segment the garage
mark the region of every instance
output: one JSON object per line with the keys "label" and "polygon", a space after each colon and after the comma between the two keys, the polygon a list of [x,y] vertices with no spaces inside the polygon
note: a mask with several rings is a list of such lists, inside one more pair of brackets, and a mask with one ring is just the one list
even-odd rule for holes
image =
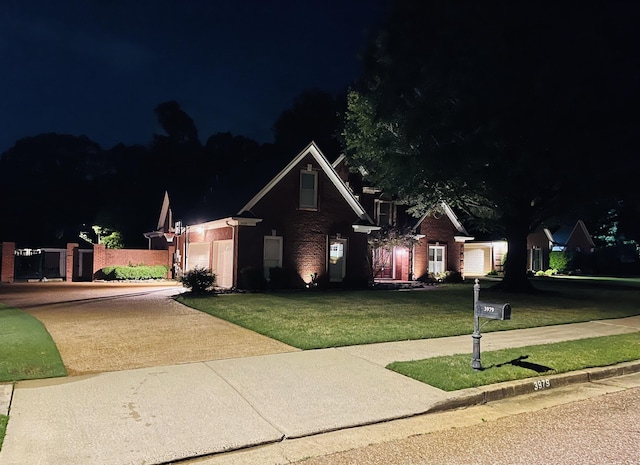
{"label": "garage", "polygon": [[465,275],[484,275],[489,271],[485,271],[485,256],[491,251],[483,247],[478,247],[470,248],[465,245],[464,256],[464,265]]}

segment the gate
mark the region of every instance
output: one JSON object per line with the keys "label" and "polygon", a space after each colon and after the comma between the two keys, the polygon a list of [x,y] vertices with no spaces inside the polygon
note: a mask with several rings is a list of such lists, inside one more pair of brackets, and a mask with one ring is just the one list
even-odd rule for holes
{"label": "gate", "polygon": [[15,249],[15,259],[14,272],[15,279],[22,280],[39,280],[62,279],[66,279],[66,263],[67,253],[66,249],[42,248],[35,249],[27,248]]}

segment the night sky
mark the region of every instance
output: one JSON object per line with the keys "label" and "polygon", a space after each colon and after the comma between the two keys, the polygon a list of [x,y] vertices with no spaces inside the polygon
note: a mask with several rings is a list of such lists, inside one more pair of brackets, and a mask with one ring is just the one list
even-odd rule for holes
{"label": "night sky", "polygon": [[176,100],[193,119],[203,142],[212,134],[227,131],[252,138],[262,143],[273,141],[272,126],[281,113],[292,106],[293,99],[304,90],[316,88],[333,93],[345,90],[359,74],[359,56],[367,36],[386,12],[388,0],[1,0],[0,5],[0,153],[10,148],[19,138],[50,132],[87,136],[106,149],[120,142],[127,144],[149,144],[154,133],[161,133],[153,109],[161,102]]}

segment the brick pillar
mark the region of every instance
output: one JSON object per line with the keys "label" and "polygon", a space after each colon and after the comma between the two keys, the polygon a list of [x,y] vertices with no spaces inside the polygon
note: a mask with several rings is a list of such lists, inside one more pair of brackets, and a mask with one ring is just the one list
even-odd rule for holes
{"label": "brick pillar", "polygon": [[176,247],[175,243],[168,246],[168,256],[167,260],[169,268],[168,272],[166,276],[167,279],[175,279],[174,262],[174,255],[176,251]]}
{"label": "brick pillar", "polygon": [[95,278],[96,273],[106,266],[106,244],[94,244],[93,249],[93,271],[92,280],[94,276]]}
{"label": "brick pillar", "polygon": [[1,257],[0,268],[0,282],[5,282],[10,283],[14,281],[15,253],[15,242],[4,242],[0,244]]}
{"label": "brick pillar", "polygon": [[66,252],[66,274],[65,281],[69,282],[73,281],[74,264],[77,257],[77,250],[80,244],[76,243],[67,243]]}

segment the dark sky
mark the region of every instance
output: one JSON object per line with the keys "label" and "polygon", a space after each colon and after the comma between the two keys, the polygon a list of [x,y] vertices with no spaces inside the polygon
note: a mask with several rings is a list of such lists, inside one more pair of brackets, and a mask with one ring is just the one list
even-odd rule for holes
{"label": "dark sky", "polygon": [[153,109],[161,102],[175,99],[194,120],[203,143],[213,133],[228,131],[264,142],[272,141],[272,125],[283,110],[291,107],[294,98],[303,90],[317,88],[333,93],[343,90],[359,75],[358,53],[362,50],[366,37],[386,11],[388,0],[0,0],[0,154],[21,138],[49,132],[85,135],[107,149],[119,142],[127,144],[147,144],[159,129]]}

